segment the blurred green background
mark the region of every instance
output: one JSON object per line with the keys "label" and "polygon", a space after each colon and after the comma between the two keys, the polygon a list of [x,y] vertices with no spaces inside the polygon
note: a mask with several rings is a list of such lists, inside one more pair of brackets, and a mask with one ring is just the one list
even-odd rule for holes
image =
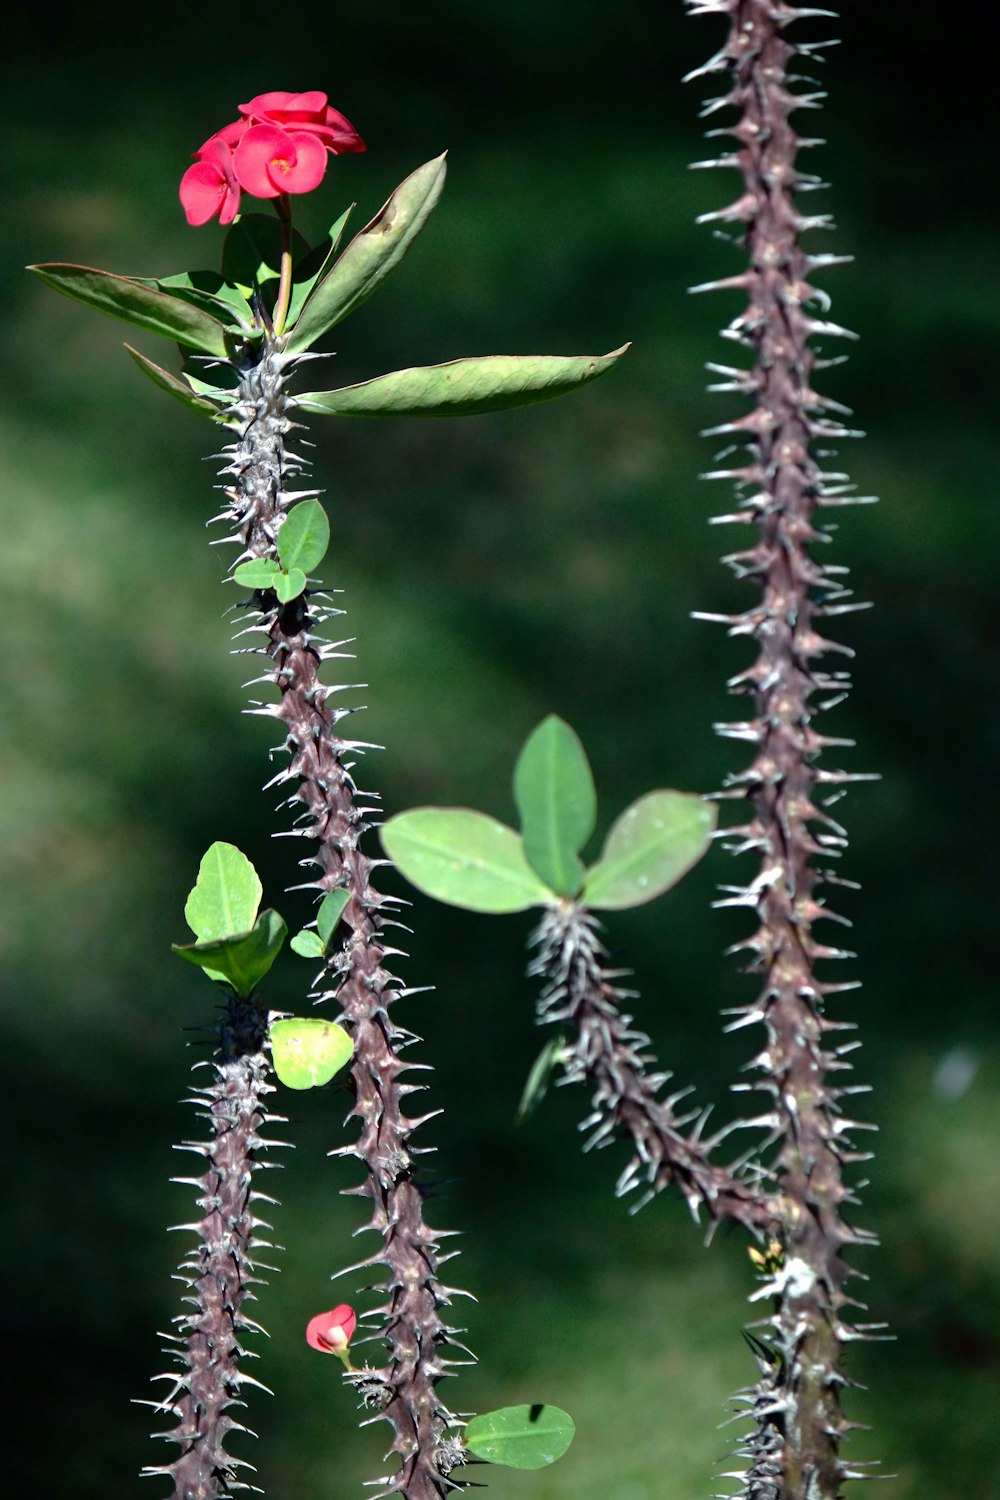
{"label": "blurred green background", "polygon": [[[508,773],[525,734],[550,709],[570,719],[591,750],[606,824],[630,798],[658,784],[711,790],[742,758],[710,725],[734,714],[722,684],[747,662],[746,647],[688,614],[729,609],[747,598],[717,563],[733,536],[705,525],[729,497],[697,482],[713,451],[698,432],[736,409],[705,393],[704,362],[732,353],[716,334],[737,301],[686,296],[686,287],[737,267],[735,253],[692,222],[735,190],[732,176],[687,171],[706,151],[696,117],[707,87],[679,82],[718,45],[719,28],[661,0],[509,0],[504,6],[246,4],[222,11],[116,2],[8,17],[4,282],[6,545],[2,828],[8,1120],[4,1361],[16,1385],[6,1450],[18,1484],[51,1498],[124,1494],[150,1451],[145,1397],[162,1329],[176,1309],[174,1224],[191,1214],[171,1141],[191,1136],[185,1045],[213,1004],[206,983],[168,954],[203,847],[221,837],[250,852],[292,923],[307,919],[290,847],[265,797],[267,727],[239,716],[244,664],[228,655],[222,553],[207,547],[203,523],[214,510],[213,432],[143,381],[119,348],[126,332],[22,276],[24,262],[62,258],[144,275],[215,263],[221,232],[185,227],[175,189],[192,150],[256,91],[322,87],[368,139],[368,155],[343,158],[300,214],[316,235],[354,197],[360,226],[407,171],[448,146],[452,173],[443,203],[405,266],[343,330],[329,384],[468,353],[633,350],[613,376],[571,401],[467,422],[314,423],[315,467],[336,532],[326,576],[344,589],[362,736],[385,746],[361,771],[391,810],[436,799],[512,816]],[[837,632],[857,651],[855,694],[828,724],[859,742],[843,763],[884,777],[849,797],[848,913],[865,988],[837,1010],[862,1022],[863,1114],[882,1129],[861,1217],[884,1241],[865,1261],[872,1317],[890,1321],[898,1342],[851,1350],[849,1414],[874,1429],[851,1440],[851,1458],[882,1457],[896,1496],[1000,1498],[1000,1042],[989,942],[986,798],[997,747],[996,517],[988,364],[1000,322],[985,145],[994,127],[981,0],[948,31],[940,4],[851,6],[825,70],[831,102],[804,127],[829,141],[806,165],[831,177],[838,229],[826,245],[858,260],[827,278],[836,317],[863,337],[821,387],[851,405],[869,437],[841,456],[878,507],[845,511],[833,553],[876,606]],[[586,1101],[562,1091],[528,1127],[513,1127],[514,1103],[539,1042],[523,972],[526,921],[454,914],[417,899],[407,981],[436,989],[399,1007],[435,1062],[436,1221],[466,1232],[455,1278],[480,1299],[460,1307],[481,1363],[448,1393],[457,1410],[546,1398],[574,1413],[580,1437],[564,1462],[537,1475],[489,1474],[497,1500],[634,1500],[710,1494],[729,1438],[716,1427],[753,1366],[739,1336],[752,1277],[740,1235],[720,1233],[708,1251],[676,1202],[661,1200],[633,1219],[611,1195],[618,1153],[582,1160],[574,1128]],[[292,1096],[275,1237],[289,1248],[258,1309],[272,1336],[258,1374],[278,1395],[250,1402],[261,1483],[272,1496],[351,1495],[380,1469],[382,1428],[356,1430],[351,1402],[301,1338],[307,1316],[351,1290],[327,1276],[356,1257],[352,1167],[323,1154],[343,1141],[344,1095]],[[737,875],[718,850],[668,900],[608,922],[608,944],[636,973],[636,1012],[662,1057],[705,1098],[723,1098],[755,1039],[719,1037],[718,1012],[752,993],[722,949],[747,931],[745,916],[709,910],[715,886]],[[306,967],[290,956],[274,971],[274,1004],[298,1005]]]}

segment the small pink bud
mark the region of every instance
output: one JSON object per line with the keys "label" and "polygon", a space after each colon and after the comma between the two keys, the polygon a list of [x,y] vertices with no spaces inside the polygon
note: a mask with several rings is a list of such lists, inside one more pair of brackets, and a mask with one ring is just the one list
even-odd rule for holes
{"label": "small pink bud", "polygon": [[346,1352],[356,1325],[356,1314],[349,1305],[341,1304],[329,1311],[321,1313],[310,1319],[306,1331],[307,1344],[322,1352],[328,1352],[343,1356]]}

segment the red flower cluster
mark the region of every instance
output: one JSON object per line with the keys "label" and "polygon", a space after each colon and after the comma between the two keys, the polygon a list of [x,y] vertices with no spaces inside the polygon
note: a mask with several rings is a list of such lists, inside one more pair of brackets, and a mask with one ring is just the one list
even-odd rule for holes
{"label": "red flower cluster", "polygon": [[242,118],[215,133],[195,153],[195,164],[183,174],[179,194],[188,222],[194,226],[202,225],[218,213],[221,224],[229,224],[239,211],[241,189],[260,199],[307,192],[318,186],[325,173],[328,155],[365,151],[365,144],[349,121],[327,103],[327,94],[317,91],[296,94],[272,90],[238,107]]}
{"label": "red flower cluster", "polygon": [[319,1351],[344,1355],[356,1327],[356,1314],[348,1304],[342,1304],[329,1311],[314,1316],[307,1325],[306,1336],[308,1344]]}

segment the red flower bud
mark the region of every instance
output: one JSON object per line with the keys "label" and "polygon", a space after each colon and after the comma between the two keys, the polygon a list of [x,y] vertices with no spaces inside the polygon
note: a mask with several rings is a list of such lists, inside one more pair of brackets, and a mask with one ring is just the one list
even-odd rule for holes
{"label": "red flower bud", "polygon": [[307,1325],[306,1338],[309,1345],[317,1350],[341,1355],[345,1354],[356,1325],[356,1314],[349,1305],[341,1304],[329,1311],[314,1316]]}

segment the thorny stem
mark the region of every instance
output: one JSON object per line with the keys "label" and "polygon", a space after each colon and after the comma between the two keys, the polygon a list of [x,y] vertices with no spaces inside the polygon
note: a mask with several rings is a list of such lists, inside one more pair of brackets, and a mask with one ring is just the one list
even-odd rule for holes
{"label": "thorny stem", "polygon": [[757,526],[756,544],[725,559],[737,576],[757,581],[762,601],[727,621],[731,634],[755,639],[758,659],[729,686],[753,699],[754,718],[720,727],[720,732],[756,746],[752,766],[731,778],[729,795],[750,802],[746,824],[728,831],[736,852],[756,851],[761,865],[756,879],[724,902],[756,911],[757,931],[743,944],[762,990],[734,1024],[763,1023],[767,1044],[751,1065],[763,1076],[755,1087],[769,1097],[775,1173],[782,1200],[781,1255],[757,1296],[774,1299],[768,1344],[774,1357],[753,1399],[755,1429],[740,1451],[750,1466],[737,1476],[752,1500],[837,1500],[844,1480],[858,1475],[839,1459],[840,1440],[850,1427],[840,1407],[843,1343],[872,1334],[870,1328],[845,1324],[846,1247],[873,1239],[843,1221],[842,1205],[856,1200],[843,1181],[844,1165],[862,1160],[847,1137],[859,1124],[842,1116],[840,1101],[853,1089],[833,1086],[828,1075],[850,1067],[845,1055],[855,1044],[830,1046],[828,1038],[849,1026],[826,1017],[826,997],[851,985],[831,985],[816,977],[816,962],[848,955],[815,939],[814,922],[832,916],[816,893],[821,881],[835,879],[813,862],[838,856],[845,832],[819,805],[822,789],[858,778],[816,767],[822,749],[846,742],[819,735],[812,726],[817,691],[837,702],[846,689],[845,674],[817,668],[817,658],[842,649],[818,635],[816,620],[852,609],[838,569],[817,563],[810,548],[830,539],[817,522],[817,509],[855,501],[845,475],[822,471],[817,450],[848,434],[833,414],[844,409],[814,393],[812,337],[845,332],[806,311],[808,304],[828,305],[808,277],[836,258],[810,254],[799,243],[804,232],[829,226],[828,218],[802,216],[795,195],[820,184],[795,166],[801,141],[789,122],[794,110],[816,107],[822,95],[793,93],[789,63],[823,44],[790,44],[784,28],[811,13],[776,0],[687,0],[693,14],[725,14],[731,27],[722,49],[702,72],[728,74],[730,89],[704,112],[730,105],[739,113],[737,123],[717,132],[736,141],[732,153],[711,164],[735,167],[743,177],[743,192],[731,205],[704,218],[742,228],[748,268],[714,285],[742,290],[748,304],[724,332],[754,355],[752,369],[720,369],[727,389],[751,398],[753,411],[714,430],[745,446],[746,460],[708,477],[735,480],[740,508],[725,520]]}
{"label": "thorny stem", "polygon": [[273,1247],[257,1233],[271,1226],[255,1216],[255,1202],[272,1200],[251,1188],[259,1151],[279,1143],[261,1139],[261,1126],[281,1118],[267,1114],[263,1100],[274,1089],[267,1081],[270,1065],[265,1051],[266,1013],[254,1000],[244,1001],[231,994],[219,1027],[216,1053],[209,1066],[214,1076],[208,1087],[192,1090],[192,1101],[211,1126],[211,1141],[184,1143],[182,1148],[204,1157],[207,1169],[199,1179],[174,1179],[197,1187],[202,1217],[198,1222],[176,1227],[195,1232],[198,1241],[180,1267],[191,1294],[184,1299],[195,1309],[174,1319],[180,1331],[168,1352],[182,1370],[157,1377],[172,1382],[173,1389],[156,1408],[177,1418],[175,1428],[156,1435],[180,1446],[180,1455],[171,1463],[148,1467],[143,1474],[172,1478],[176,1500],[207,1500],[249,1487],[238,1481],[237,1468],[250,1466],[225,1451],[229,1432],[247,1430],[228,1413],[234,1407],[243,1407],[242,1386],[257,1383],[239,1370],[243,1332],[258,1327],[243,1310],[253,1295],[256,1251]]}
{"label": "thorny stem", "polygon": [[[276,718],[284,728],[289,764],[273,781],[296,785],[287,802],[303,808],[293,833],[316,844],[302,865],[319,872],[308,887],[322,893],[339,885],[351,892],[342,920],[347,934],[327,972],[334,984],[321,998],[337,1000],[356,1047],[351,1074],[360,1129],[356,1142],[334,1153],[358,1156],[367,1169],[364,1182],[348,1192],[371,1199],[370,1228],[381,1236],[382,1246],[352,1270],[385,1266],[389,1274],[378,1286],[386,1300],[367,1314],[367,1327],[388,1343],[387,1364],[347,1377],[392,1426],[399,1468],[378,1481],[385,1494],[398,1493],[410,1500],[434,1500],[451,1488],[448,1433],[455,1421],[434,1388],[460,1361],[444,1357],[447,1347],[463,1349],[441,1315],[458,1290],[441,1284],[439,1268],[448,1257],[437,1246],[445,1231],[432,1231],[423,1219],[424,1194],[416,1179],[415,1158],[427,1151],[411,1144],[412,1132],[431,1115],[408,1117],[403,1110],[406,1096],[422,1089],[402,1076],[421,1065],[405,1061],[401,1054],[419,1038],[393,1021],[391,1008],[406,992],[385,962],[400,950],[387,946],[385,931],[396,903],[370,884],[375,863],[359,846],[373,808],[368,795],[358,791],[351,770],[364,744],[340,737],[335,726],[352,710],[330,706],[335,689],[320,683],[321,663],[338,656],[343,642],[321,641],[316,629],[340,610],[317,610],[318,595],[307,593],[283,606],[265,591],[255,595],[248,633],[260,633],[269,668],[263,679],[278,688],[279,700],[250,710]],[[300,470],[300,461],[285,448],[291,404],[283,391],[281,342],[275,339],[240,365],[240,388],[233,414],[240,434],[227,455],[232,483],[226,517],[235,527],[245,558],[271,557],[287,508],[302,496],[285,489],[288,478]]]}
{"label": "thorny stem", "polygon": [[[702,1205],[712,1220],[731,1219],[756,1232],[773,1232],[780,1212],[776,1201],[756,1182],[710,1162],[710,1152],[723,1135],[705,1141],[699,1137],[705,1117],[699,1110],[679,1116],[675,1109],[687,1088],[667,1098],[659,1097],[672,1074],[656,1071],[648,1037],[635,1028],[620,1006],[627,997],[605,970],[594,918],[571,901],[548,909],[532,940],[538,951],[530,972],[544,976],[545,986],[538,1005],[538,1021],[571,1027],[575,1035],[562,1056],[567,1082],[586,1082],[592,1090],[592,1113],[580,1127],[589,1134],[585,1149],[602,1146],[621,1136],[631,1139],[635,1154],[619,1178],[616,1191],[620,1197],[646,1181],[646,1200],[672,1183],[677,1185],[696,1218]],[[697,1120],[693,1132],[684,1129]]]}

